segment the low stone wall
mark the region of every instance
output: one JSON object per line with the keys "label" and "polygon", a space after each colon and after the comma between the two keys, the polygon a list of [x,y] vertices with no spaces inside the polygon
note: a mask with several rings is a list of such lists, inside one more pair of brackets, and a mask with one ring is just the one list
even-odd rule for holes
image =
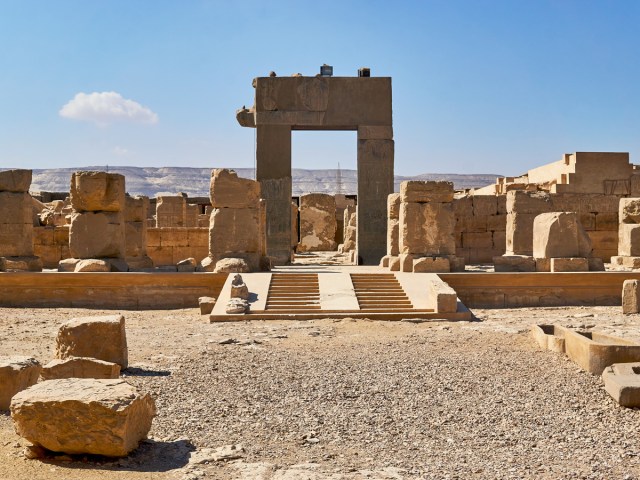
{"label": "low stone wall", "polygon": [[209,250],[209,228],[194,227],[190,228],[184,227],[167,227],[163,228],[147,228],[147,255],[152,258],[155,266],[174,265],[178,262],[187,258],[194,258],[198,262],[208,256]]}
{"label": "low stone wall", "polygon": [[34,236],[34,254],[40,257],[43,263],[43,268],[53,269],[58,267],[58,264],[61,259],[70,258],[69,247],[69,226],[43,226],[33,228]]}
{"label": "low stone wall", "polygon": [[126,310],[198,308],[198,297],[205,296],[218,298],[228,274],[199,273],[113,273],[106,275],[102,273],[86,273],[28,272],[10,273],[0,272],[0,305],[4,307],[59,308],[90,308]]}

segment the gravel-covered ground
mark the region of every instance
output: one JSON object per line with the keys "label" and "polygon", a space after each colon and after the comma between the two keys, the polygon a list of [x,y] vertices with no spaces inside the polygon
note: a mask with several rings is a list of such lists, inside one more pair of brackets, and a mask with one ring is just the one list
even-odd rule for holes
{"label": "gravel-covered ground", "polygon": [[[474,310],[478,321],[413,323],[321,319],[307,322],[261,321],[210,325],[195,310],[126,312],[131,367],[124,373],[130,382],[154,395],[159,410],[149,437],[129,459],[114,461],[92,458],[25,460],[21,453],[27,442],[14,435],[9,416],[0,416],[0,478],[20,480],[55,479],[246,479],[255,480],[332,479],[557,478],[640,479],[640,411],[620,407],[605,393],[601,379],[584,372],[562,355],[539,350],[527,333],[531,323],[557,323],[596,329],[640,340],[640,316],[623,316],[617,307],[492,310]],[[0,355],[29,354],[46,363],[53,356],[56,328],[71,317],[111,313],[76,309],[0,309]],[[212,450],[228,445],[241,445],[238,460],[216,461]]]}

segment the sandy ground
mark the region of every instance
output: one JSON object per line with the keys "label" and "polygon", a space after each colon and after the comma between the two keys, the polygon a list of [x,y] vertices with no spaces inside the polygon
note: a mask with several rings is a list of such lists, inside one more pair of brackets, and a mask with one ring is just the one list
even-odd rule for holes
{"label": "sandy ground", "polygon": [[[211,325],[196,310],[125,312],[131,367],[123,373],[127,380],[155,396],[159,412],[148,439],[129,458],[117,460],[81,457],[28,460],[21,453],[28,442],[15,435],[9,414],[0,415],[0,479],[23,480],[56,479],[160,479],[193,480],[202,478],[272,480],[300,479],[477,478],[640,478],[639,410],[620,408],[604,391],[601,379],[584,372],[562,355],[538,350],[527,333],[531,323],[554,323],[604,331],[640,341],[640,315],[623,316],[618,307],[475,310],[477,321],[412,323],[321,319],[307,322],[258,321]],[[30,355],[45,363],[54,357],[56,328],[70,318],[115,312],[77,309],[0,309],[0,355]],[[226,445],[242,445],[240,459],[217,462],[210,452]]]}

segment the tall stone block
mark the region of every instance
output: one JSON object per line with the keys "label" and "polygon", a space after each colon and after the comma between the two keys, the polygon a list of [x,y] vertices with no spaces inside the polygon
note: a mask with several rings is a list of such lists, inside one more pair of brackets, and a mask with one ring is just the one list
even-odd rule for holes
{"label": "tall stone block", "polygon": [[400,209],[399,232],[399,248],[401,253],[420,255],[455,255],[455,238],[454,234],[455,222],[452,205],[448,203],[402,203]]}
{"label": "tall stone block", "polygon": [[590,239],[584,230],[575,212],[553,212],[538,215],[534,220],[533,237],[533,257],[538,258],[562,258],[581,257],[586,258],[590,256],[592,248]]}
{"label": "tall stone block", "polygon": [[393,192],[394,141],[390,139],[364,139],[358,138],[358,193],[357,214],[358,218],[357,239],[358,264],[377,265],[386,252],[387,236],[387,196]]}
{"label": "tall stone block", "polygon": [[180,196],[161,196],[157,197],[156,206],[156,227],[160,228],[165,227],[185,227],[186,211],[186,201],[184,197],[179,195]]}
{"label": "tall stone block", "polygon": [[124,216],[122,212],[86,212],[72,214],[69,241],[69,249],[71,257],[80,259],[103,258],[124,258],[126,253]]}
{"label": "tall stone block", "polygon": [[123,175],[97,171],[77,171],[72,174],[70,188],[70,197],[73,208],[76,212],[95,212],[99,211],[114,212],[119,212],[124,208],[125,202],[125,179]]}

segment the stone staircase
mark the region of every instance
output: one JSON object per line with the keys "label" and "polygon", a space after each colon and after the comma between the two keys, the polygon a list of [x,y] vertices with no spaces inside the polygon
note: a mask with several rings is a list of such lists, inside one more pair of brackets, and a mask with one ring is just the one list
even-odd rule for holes
{"label": "stone staircase", "polygon": [[318,274],[312,273],[273,273],[271,277],[265,309],[265,312],[272,313],[308,313],[321,310],[319,285],[318,280]]}

